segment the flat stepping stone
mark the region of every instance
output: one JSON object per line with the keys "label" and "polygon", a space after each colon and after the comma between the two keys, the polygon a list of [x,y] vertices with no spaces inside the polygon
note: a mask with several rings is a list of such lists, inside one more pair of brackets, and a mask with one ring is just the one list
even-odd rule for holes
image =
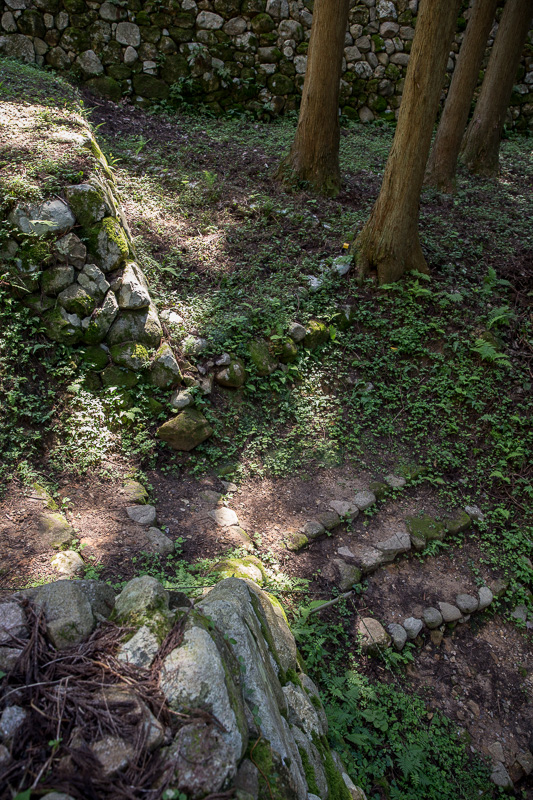
{"label": "flat stepping stone", "polygon": [[330,502],[330,508],[334,511],[341,517],[346,517],[352,520],[356,518],[359,512],[359,510],[355,504],[351,502],[339,500],[335,500]]}
{"label": "flat stepping stone", "polygon": [[456,596],[456,604],[460,611],[464,614],[468,615],[473,613],[478,610],[479,603],[478,598],[468,594],[463,593]]}
{"label": "flat stepping stone", "polygon": [[422,618],[425,624],[430,630],[438,628],[443,622],[443,617],[439,610],[433,607],[428,607],[423,610],[422,614]]}
{"label": "flat stepping stone", "polygon": [[386,558],[391,561],[398,555],[408,552],[411,548],[411,540],[408,534],[400,532],[394,534],[388,539],[373,545],[377,550],[381,551]]}
{"label": "flat stepping stone", "polygon": [[391,638],[381,624],[373,618],[361,618],[358,623],[357,628],[357,636],[361,644],[363,652],[373,653],[377,654],[387,648],[390,644]]}
{"label": "flat stepping stone", "polygon": [[482,586],[479,590],[478,594],[479,600],[478,610],[481,611],[485,609],[492,603],[493,599],[493,594],[491,590],[486,586]]}
{"label": "flat stepping stone", "polygon": [[220,507],[208,512],[208,516],[214,520],[216,524],[222,527],[239,526],[239,521],[237,515],[234,511],[225,507]]}
{"label": "flat stepping stone", "polygon": [[414,617],[410,617],[404,620],[403,625],[409,639],[415,639],[419,635],[423,628],[423,623],[421,620]]}
{"label": "flat stepping stone", "polygon": [[461,611],[455,606],[446,602],[439,602],[438,605],[443,618],[444,622],[449,623],[455,622],[459,621],[462,617]]}
{"label": "flat stepping stone", "polygon": [[156,521],[156,510],[154,506],[150,505],[141,505],[139,506],[133,506],[126,508],[127,516],[134,522],[140,525],[145,525],[150,526]]}
{"label": "flat stepping stone", "polygon": [[312,540],[317,538],[325,533],[325,527],[321,523],[316,520],[310,520],[303,525],[300,530],[308,539]]}
{"label": "flat stepping stone", "polygon": [[395,474],[388,474],[384,479],[385,483],[392,488],[401,488],[406,485],[406,480],[404,477],[393,475]]}
{"label": "flat stepping stone", "polygon": [[387,626],[387,630],[390,635],[392,639],[393,644],[396,650],[401,651],[405,645],[407,638],[407,633],[403,626],[396,623],[392,623]]}
{"label": "flat stepping stone", "polygon": [[359,510],[363,511],[376,503],[376,496],[370,491],[364,490],[366,491],[361,491],[356,494],[353,501]]}

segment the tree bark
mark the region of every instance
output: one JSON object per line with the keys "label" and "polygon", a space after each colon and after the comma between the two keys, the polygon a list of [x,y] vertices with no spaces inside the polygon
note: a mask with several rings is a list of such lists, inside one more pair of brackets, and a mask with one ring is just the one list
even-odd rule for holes
{"label": "tree bark", "polygon": [[297,129],[290,152],[278,167],[277,178],[289,185],[305,182],[318,192],[332,197],[340,190],[339,146],[340,137],[339,118],[339,95],[343,53],[350,0],[315,0],[307,66]]}
{"label": "tree bark", "polygon": [[472,99],[479,77],[479,73],[489,34],[494,21],[498,0],[474,0],[470,10],[470,17],[456,63],[444,108],[426,170],[425,183],[433,186],[446,193],[452,193],[455,189],[455,181],[457,162],[465,129],[468,121]]}
{"label": "tree bark", "polygon": [[457,22],[461,0],[421,0],[395,136],[387,162],[380,193],[367,222],[357,238],[354,246],[358,271],[361,278],[376,272],[380,284],[397,280],[407,271],[416,270],[427,273],[428,269],[420,244],[418,226],[420,194],[449,53]]}
{"label": "tree bark", "polygon": [[461,159],[472,173],[493,177],[497,175],[499,170],[499,147],[507,110],[510,100],[514,83],[533,13],[533,0],[507,0],[504,8],[475,110],[462,144]]}

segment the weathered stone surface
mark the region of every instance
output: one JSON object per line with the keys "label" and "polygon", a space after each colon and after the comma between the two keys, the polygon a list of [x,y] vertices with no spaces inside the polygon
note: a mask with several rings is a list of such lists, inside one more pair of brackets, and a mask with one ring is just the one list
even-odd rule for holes
{"label": "weathered stone surface", "polygon": [[270,352],[267,341],[261,340],[251,341],[249,345],[249,353],[250,359],[258,375],[262,377],[269,375],[277,368],[277,359],[274,358]]}
{"label": "weathered stone surface", "polygon": [[455,606],[446,602],[439,602],[438,605],[443,618],[444,622],[449,623],[455,622],[461,619],[462,617],[460,610]]}
{"label": "weathered stone surface", "polygon": [[143,274],[138,266],[135,262],[129,262],[125,266],[120,290],[118,294],[118,304],[121,309],[133,310],[148,307],[150,303],[150,296],[147,284]]}
{"label": "weathered stone surface", "polygon": [[215,623],[235,643],[231,645],[240,662],[246,664],[246,670],[242,675],[246,704],[255,709],[254,715],[262,735],[270,744],[273,753],[287,764],[288,758],[290,766],[283,767],[283,761],[275,761],[283,770],[291,790],[299,800],[306,800],[307,792],[300,758],[288,725],[280,713],[280,709],[285,710],[287,706],[276,672],[280,667],[263,636],[261,623],[254,610],[251,594],[253,588],[244,581],[236,579],[229,579],[218,584],[200,605],[200,610],[212,619]]}
{"label": "weathered stone surface", "polygon": [[209,30],[219,30],[224,24],[224,19],[220,15],[207,11],[201,11],[196,18],[196,23],[198,28]]}
{"label": "weathered stone surface", "polygon": [[471,614],[478,610],[479,602],[478,598],[468,594],[463,593],[456,596],[456,604],[460,611],[464,614]]}
{"label": "weathered stone surface", "polygon": [[182,344],[183,350],[187,355],[198,356],[202,354],[208,345],[207,340],[201,337],[189,335],[184,339]]}
{"label": "weathered stone surface", "polygon": [[316,519],[327,531],[331,531],[341,523],[341,520],[337,512],[332,510],[328,511],[322,512],[316,515]]}
{"label": "weathered stone surface", "polygon": [[498,762],[494,764],[491,776],[491,781],[497,786],[503,789],[512,790],[513,788],[513,783],[503,763]]}
{"label": "weathered stone surface", "polygon": [[433,607],[428,607],[423,610],[422,614],[422,618],[425,624],[430,630],[438,628],[443,622],[443,617],[439,610]]}
{"label": "weathered stone surface", "polygon": [[434,540],[438,540],[442,541],[445,537],[446,533],[445,525],[441,522],[433,518],[427,514],[423,514],[416,516],[410,516],[406,518],[405,523],[410,536],[422,539],[426,542]]}
{"label": "weathered stone surface", "polygon": [[315,320],[311,320],[308,325],[303,343],[305,347],[312,350],[328,341],[330,337],[329,328],[323,323]]}
{"label": "weathered stone surface", "polygon": [[149,544],[150,551],[158,553],[163,556],[171,554],[174,550],[174,542],[160,530],[154,527],[150,527],[146,534]]}
{"label": "weathered stone surface", "polygon": [[125,479],[122,490],[127,499],[133,503],[144,504],[148,501],[148,493],[144,486],[139,482],[132,479]]}
{"label": "weathered stone surface", "polygon": [[14,647],[4,647],[0,646],[0,670],[1,670],[7,673],[16,666],[18,659],[22,653],[22,649]]}
{"label": "weathered stone surface", "polygon": [[182,410],[193,403],[193,399],[190,393],[186,390],[180,390],[176,389],[172,394],[170,400],[170,405],[178,410]]}
{"label": "weathered stone surface", "polygon": [[244,363],[241,359],[233,358],[228,365],[218,372],[216,376],[216,380],[220,385],[232,388],[238,388],[242,386],[246,379],[246,372]]}
{"label": "weathered stone surface", "polygon": [[338,587],[342,591],[346,591],[352,588],[352,586],[360,581],[362,574],[361,569],[355,565],[348,563],[342,559],[333,559],[331,563],[333,567],[335,577],[335,581]]}
{"label": "weathered stone surface", "polygon": [[118,618],[123,620],[129,618],[138,618],[152,614],[157,611],[161,612],[168,611],[169,594],[155,578],[146,575],[141,577],[135,578],[128,582],[122,591],[115,599],[115,610]]}
{"label": "weathered stone surface", "polygon": [[184,793],[193,800],[198,800],[206,795],[216,793],[236,775],[237,766],[230,747],[224,739],[221,731],[213,725],[208,725],[203,722],[194,722],[182,727],[175,738],[174,742],[163,754],[164,760],[173,766],[174,781],[171,779],[170,786]]}
{"label": "weathered stone surface", "polygon": [[88,294],[98,302],[103,299],[110,287],[102,271],[95,264],[86,264],[78,275],[77,281]]}
{"label": "weathered stone surface", "polygon": [[4,709],[0,717],[0,737],[4,742],[9,743],[14,739],[22,727],[27,717],[27,713],[23,708],[16,705],[11,705]]}
{"label": "weathered stone surface", "polygon": [[135,311],[123,311],[110,328],[108,335],[108,342],[110,345],[119,344],[126,342],[135,342],[150,347],[158,347],[162,336],[162,330],[155,307],[152,303],[148,308]]}
{"label": "weathered stone surface", "polygon": [[471,505],[465,507],[464,511],[468,514],[471,519],[478,522],[482,522],[484,519],[484,515],[480,509],[477,505]]}
{"label": "weathered stone surface", "polygon": [[464,511],[458,511],[453,518],[445,520],[445,525],[448,533],[455,535],[468,530],[471,526],[471,517]]}
{"label": "weathered stone surface", "polygon": [[210,571],[218,573],[221,578],[229,578],[234,577],[249,580],[259,585],[264,582],[265,574],[260,560],[254,556],[247,556],[243,558],[229,558],[216,563]]}
{"label": "weathered stone surface", "polygon": [[330,508],[334,511],[341,517],[351,520],[355,519],[359,512],[359,510],[355,503],[339,500],[334,500],[330,502]]}
{"label": "weathered stone surface", "polygon": [[[83,183],[66,187],[65,192],[68,201],[78,221],[84,228],[88,228],[103,220],[106,215],[110,214],[114,211],[106,200],[104,191],[101,187],[88,183]],[[93,74],[99,74],[103,71],[103,67],[99,72]],[[93,50],[88,52],[94,55]]]}
{"label": "weathered stone surface", "polygon": [[62,580],[40,587],[33,597],[36,607],[44,610],[48,636],[55,647],[60,650],[77,644],[90,634],[94,626],[94,618],[90,602],[79,586],[77,581]]}
{"label": "weathered stone surface", "polygon": [[178,363],[171,348],[168,343],[163,343],[158,350],[150,366],[149,379],[151,384],[163,389],[169,388],[174,386],[182,381],[182,375]]}
{"label": "weathered stone surface", "polygon": [[364,574],[373,572],[385,563],[387,563],[387,559],[381,551],[373,547],[367,547],[360,553],[358,553],[357,562]]}
{"label": "weathered stone surface", "polygon": [[97,261],[97,265],[106,273],[116,269],[124,263],[129,255],[129,246],[123,229],[118,220],[113,217],[105,217],[96,227],[92,229],[89,242],[91,252],[93,252]]}
{"label": "weathered stone surface", "polygon": [[[222,498],[222,493],[211,490],[205,490],[199,493],[200,499],[205,503],[211,506],[216,506],[220,502]],[[237,523],[231,523],[234,524],[239,524]]]}
{"label": "weathered stone surface", "polygon": [[138,667],[149,668],[159,648],[159,642],[155,634],[146,626],[142,626],[131,638],[120,647],[117,657],[120,660]]}
{"label": "weathered stone surface", "polygon": [[238,525],[239,521],[236,513],[231,509],[224,507],[219,507],[208,512],[209,517],[215,521],[218,526],[227,527],[234,525]]}
{"label": "weathered stone surface", "polygon": [[37,521],[38,529],[42,542],[48,547],[59,549],[63,548],[71,543],[74,537],[74,530],[61,513],[57,512],[43,511],[39,516]]}
{"label": "weathered stone surface", "polygon": [[126,46],[137,47],[140,45],[141,41],[140,30],[138,26],[132,23],[126,22],[119,22],[116,29],[116,38],[119,43]]}
{"label": "weathered stone surface", "polygon": [[179,415],[168,421],[158,428],[157,432],[157,436],[170,445],[173,449],[183,451],[189,451],[204,441],[212,435],[213,431],[207,420],[202,413],[192,408],[186,407]]}
{"label": "weathered stone surface", "polygon": [[71,550],[58,552],[51,560],[51,565],[60,575],[64,575],[66,577],[73,577],[82,573],[85,565],[82,559],[78,553]]}
{"label": "weathered stone surface", "polygon": [[479,600],[478,610],[483,610],[487,608],[491,604],[493,600],[493,594],[491,590],[486,586],[482,586],[479,590],[478,594]]}
{"label": "weathered stone surface", "polygon": [[67,233],[73,226],[76,220],[68,205],[62,200],[47,200],[39,205],[19,205],[8,215],[8,220],[21,232],[27,234],[32,233],[41,236],[61,235]]}
{"label": "weathered stone surface", "polygon": [[285,546],[289,551],[297,552],[306,546],[309,542],[309,541],[306,535],[302,533],[294,531],[287,531],[283,537]]}
{"label": "weathered stone surface", "polygon": [[402,625],[396,623],[392,623],[387,626],[387,630],[390,635],[392,639],[393,644],[396,650],[401,651],[405,645],[407,638],[407,633],[405,629]]}
{"label": "weathered stone surface", "polygon": [[86,247],[74,233],[68,233],[56,242],[55,247],[55,251],[59,259],[73,266],[77,269],[81,269],[86,260]]}
{"label": "weathered stone surface", "polygon": [[115,591],[110,585],[102,581],[91,579],[85,579],[83,580],[77,580],[74,582],[87,599],[91,607],[92,612],[96,619],[107,619],[111,614],[113,610],[115,601]]}
{"label": "weathered stone surface", "polygon": [[376,503],[376,498],[374,494],[370,491],[361,491],[355,494],[353,501],[360,511],[364,511],[365,510]]}
{"label": "weathered stone surface", "polygon": [[212,713],[224,727],[225,731],[222,737],[231,750],[231,762],[235,766],[244,753],[247,741],[243,699],[223,662],[217,647],[207,630],[194,626],[185,632],[182,644],[171,652],[165,659],[161,670],[160,687],[171,706],[177,710],[200,707]]}
{"label": "weathered stone surface", "polygon": [[156,519],[156,510],[154,506],[145,504],[146,505],[137,505],[129,507],[126,510],[128,517],[133,521],[141,525],[152,525]]}
{"label": "weathered stone surface", "polygon": [[90,745],[91,750],[101,766],[103,778],[110,778],[115,776],[126,767],[132,758],[135,750],[131,744],[118,737],[111,736],[107,736]]}
{"label": "weathered stone surface", "polygon": [[401,488],[406,485],[406,479],[402,477],[392,474],[388,474],[384,479],[385,483],[392,488],[396,489]]}
{"label": "weathered stone surface", "polygon": [[126,343],[114,345],[110,348],[110,354],[114,363],[119,366],[136,371],[140,371],[147,368],[149,364],[149,352],[145,346],[134,342],[126,342]]}
{"label": "weathered stone surface", "polygon": [[401,532],[397,532],[388,539],[375,544],[375,548],[381,552],[387,561],[392,561],[399,555],[408,552],[411,548],[411,541],[409,535]]}
{"label": "weathered stone surface", "polygon": [[409,617],[404,620],[403,625],[409,639],[415,639],[419,635],[423,628],[423,623],[421,620],[414,617]]}
{"label": "weathered stone surface", "polygon": [[116,300],[115,295],[112,291],[108,291],[103,303],[101,307],[96,309],[90,316],[82,319],[81,326],[83,333],[83,340],[89,344],[94,344],[102,342],[106,336],[118,313],[118,304]]}
{"label": "weathered stone surface", "polygon": [[58,301],[68,314],[76,315],[81,319],[87,317],[94,309],[96,305],[95,299],[88,294],[82,286],[77,283],[69,286],[58,294]]}
{"label": "weathered stone surface", "polygon": [[62,307],[60,306],[47,311],[44,315],[42,319],[48,337],[54,341],[69,344],[74,344],[81,338],[82,332],[81,319],[77,314],[69,313]]}
{"label": "weathered stone surface", "polygon": [[296,322],[292,322],[289,327],[289,335],[296,343],[303,341],[306,335],[306,328],[302,325]]}
{"label": "weathered stone surface", "polygon": [[41,288],[44,293],[48,295],[55,296],[72,284],[75,279],[75,272],[73,266],[65,265],[57,265],[44,271],[41,277]]}
{"label": "weathered stone surface", "polygon": [[[32,41],[25,35],[13,33],[8,36],[0,36],[0,55],[27,63],[35,63],[35,50]],[[16,1],[12,5],[19,5]]]}
{"label": "weathered stone surface", "polygon": [[10,601],[0,604],[0,645],[13,644],[12,639],[26,639],[28,636],[28,630],[26,624],[26,618],[22,609],[18,603]]}
{"label": "weathered stone surface", "polygon": [[308,539],[312,540],[317,538],[325,533],[325,528],[321,523],[316,520],[309,520],[303,524],[300,530]]}
{"label": "weathered stone surface", "polygon": [[390,637],[381,624],[373,618],[360,618],[357,627],[357,636],[363,651],[376,654],[388,647],[390,643]]}

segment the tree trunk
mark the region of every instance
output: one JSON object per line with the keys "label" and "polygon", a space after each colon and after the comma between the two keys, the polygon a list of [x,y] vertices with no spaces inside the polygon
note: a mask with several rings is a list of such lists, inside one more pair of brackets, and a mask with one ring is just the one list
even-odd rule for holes
{"label": "tree trunk", "polygon": [[340,138],[339,119],[339,95],[343,53],[350,0],[315,0],[307,67],[303,89],[298,125],[294,141],[289,154],[281,163],[276,177],[290,186],[305,181],[316,191],[331,196],[337,194],[340,188],[339,145]]}
{"label": "tree trunk", "polygon": [[428,269],[419,241],[418,222],[420,194],[449,53],[456,27],[461,0],[421,0],[395,136],[387,162],[380,193],[367,222],[355,242],[356,261],[360,278],[376,272],[380,284],[398,280],[406,271],[413,270],[428,273]]}
{"label": "tree trunk", "polygon": [[499,147],[507,110],[510,100],[514,83],[533,13],[533,0],[508,0],[504,8],[475,110],[462,144],[461,159],[471,172],[491,177],[497,176],[499,168]]}
{"label": "tree trunk", "polygon": [[426,170],[425,183],[434,186],[441,191],[451,194],[454,190],[457,162],[463,136],[468,120],[472,99],[479,77],[479,73],[489,34],[493,24],[498,0],[473,0],[469,20],[453,74],[446,101]]}

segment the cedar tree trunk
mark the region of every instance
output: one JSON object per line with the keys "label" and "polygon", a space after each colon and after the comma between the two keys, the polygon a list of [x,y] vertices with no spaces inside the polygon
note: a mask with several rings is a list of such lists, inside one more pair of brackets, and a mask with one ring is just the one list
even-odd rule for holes
{"label": "cedar tree trunk", "polygon": [[354,246],[357,266],[360,278],[375,272],[380,284],[397,280],[407,271],[416,270],[427,273],[428,269],[420,244],[418,226],[420,195],[450,49],[456,27],[461,0],[421,0],[395,136],[387,162],[380,193],[367,222],[357,238]]}
{"label": "cedar tree trunk", "polygon": [[340,188],[339,147],[340,134],[339,123],[339,96],[343,54],[349,7],[349,0],[315,0],[308,59],[297,130],[290,152],[281,163],[276,177],[289,186],[301,181],[310,184],[315,191],[331,196],[337,194]]}
{"label": "cedar tree trunk", "polygon": [[453,74],[446,101],[426,170],[425,182],[448,194],[454,191],[457,162],[465,129],[468,121],[472,99],[479,77],[479,73],[489,34],[493,24],[498,0],[473,0],[469,20]]}
{"label": "cedar tree trunk", "polygon": [[533,0],[508,0],[504,8],[475,110],[462,144],[461,158],[471,172],[491,177],[497,176],[499,168],[499,147],[507,110],[510,100],[514,83],[533,13]]}

